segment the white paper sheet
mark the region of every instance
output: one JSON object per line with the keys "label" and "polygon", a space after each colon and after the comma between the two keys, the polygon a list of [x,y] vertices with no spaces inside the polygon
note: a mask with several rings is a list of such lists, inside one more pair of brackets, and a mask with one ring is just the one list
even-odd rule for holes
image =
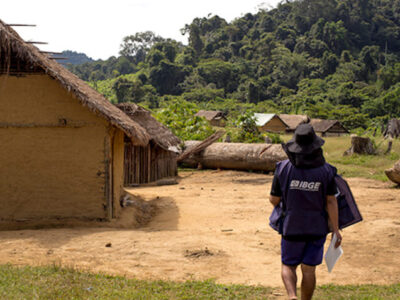
{"label": "white paper sheet", "polygon": [[335,243],[336,243],[337,237],[334,233],[331,242],[325,255],[325,260],[328,270],[329,274],[331,272],[335,264],[340,257],[343,253],[342,247],[340,246],[337,248],[334,247]]}

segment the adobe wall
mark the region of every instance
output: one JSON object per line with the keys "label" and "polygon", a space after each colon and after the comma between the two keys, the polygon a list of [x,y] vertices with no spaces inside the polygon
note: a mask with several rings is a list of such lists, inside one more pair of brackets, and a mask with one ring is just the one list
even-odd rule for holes
{"label": "adobe wall", "polygon": [[107,177],[105,163],[107,159],[106,145],[110,144],[109,125],[106,121],[83,106],[57,82],[46,75],[29,75],[20,77],[0,75],[0,221],[19,220],[44,220],[76,218],[86,220],[107,218],[107,204],[108,198],[106,188]]}

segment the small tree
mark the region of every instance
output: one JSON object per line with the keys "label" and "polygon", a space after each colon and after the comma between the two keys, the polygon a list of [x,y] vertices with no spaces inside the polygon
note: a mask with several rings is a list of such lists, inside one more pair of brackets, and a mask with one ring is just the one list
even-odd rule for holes
{"label": "small tree", "polygon": [[253,112],[246,112],[245,113],[240,115],[236,121],[236,126],[240,129],[239,134],[233,139],[239,142],[246,142],[251,143],[264,142],[263,136],[262,135],[259,131],[256,124],[256,119]]}
{"label": "small tree", "polygon": [[155,116],[158,120],[169,128],[177,136],[183,140],[203,140],[214,132],[213,128],[205,118],[196,116],[195,115],[199,109],[195,104],[186,101],[179,97],[176,97],[169,101],[163,103],[163,108],[158,111]]}

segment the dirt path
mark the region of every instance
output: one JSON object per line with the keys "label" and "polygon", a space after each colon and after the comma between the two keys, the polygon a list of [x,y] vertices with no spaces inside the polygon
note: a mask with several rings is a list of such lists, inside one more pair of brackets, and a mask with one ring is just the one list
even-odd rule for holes
{"label": "dirt path", "polygon": [[[160,211],[149,224],[139,229],[87,228],[10,231],[0,232],[0,263],[41,265],[54,264],[73,267],[96,272],[125,275],[145,279],[161,279],[178,280],[214,278],[220,283],[238,283],[281,287],[280,270],[280,238],[266,223],[271,209],[267,199],[272,176],[259,174],[229,171],[182,172],[180,185],[129,189],[132,193],[155,202]],[[400,191],[389,184],[363,179],[348,179],[365,220],[361,223],[344,230],[343,237],[344,254],[332,274],[328,274],[324,264],[318,268],[318,284],[330,283],[343,284],[369,283],[384,284],[400,282]],[[106,247],[106,243],[111,243],[111,247]]]}

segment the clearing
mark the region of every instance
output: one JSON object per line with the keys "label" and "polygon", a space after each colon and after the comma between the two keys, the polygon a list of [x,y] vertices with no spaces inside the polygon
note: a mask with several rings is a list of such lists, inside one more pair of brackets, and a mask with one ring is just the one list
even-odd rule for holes
{"label": "clearing", "polygon": [[[187,280],[200,280],[212,278],[221,283],[235,283],[281,287],[280,270],[280,237],[266,224],[272,208],[267,200],[272,179],[271,175],[231,171],[185,171],[180,173],[179,185],[145,187],[128,189],[132,193],[155,205],[157,213],[147,224],[135,229],[121,228],[71,228],[7,231],[0,232],[0,264],[31,265],[45,265],[54,264],[92,272],[123,275],[140,279]],[[400,282],[400,192],[391,184],[368,179],[350,178],[348,180],[365,221],[344,230],[343,235],[344,256],[339,261],[332,274],[327,273],[325,263],[318,270],[318,284],[332,283],[337,284],[387,284]]]}

